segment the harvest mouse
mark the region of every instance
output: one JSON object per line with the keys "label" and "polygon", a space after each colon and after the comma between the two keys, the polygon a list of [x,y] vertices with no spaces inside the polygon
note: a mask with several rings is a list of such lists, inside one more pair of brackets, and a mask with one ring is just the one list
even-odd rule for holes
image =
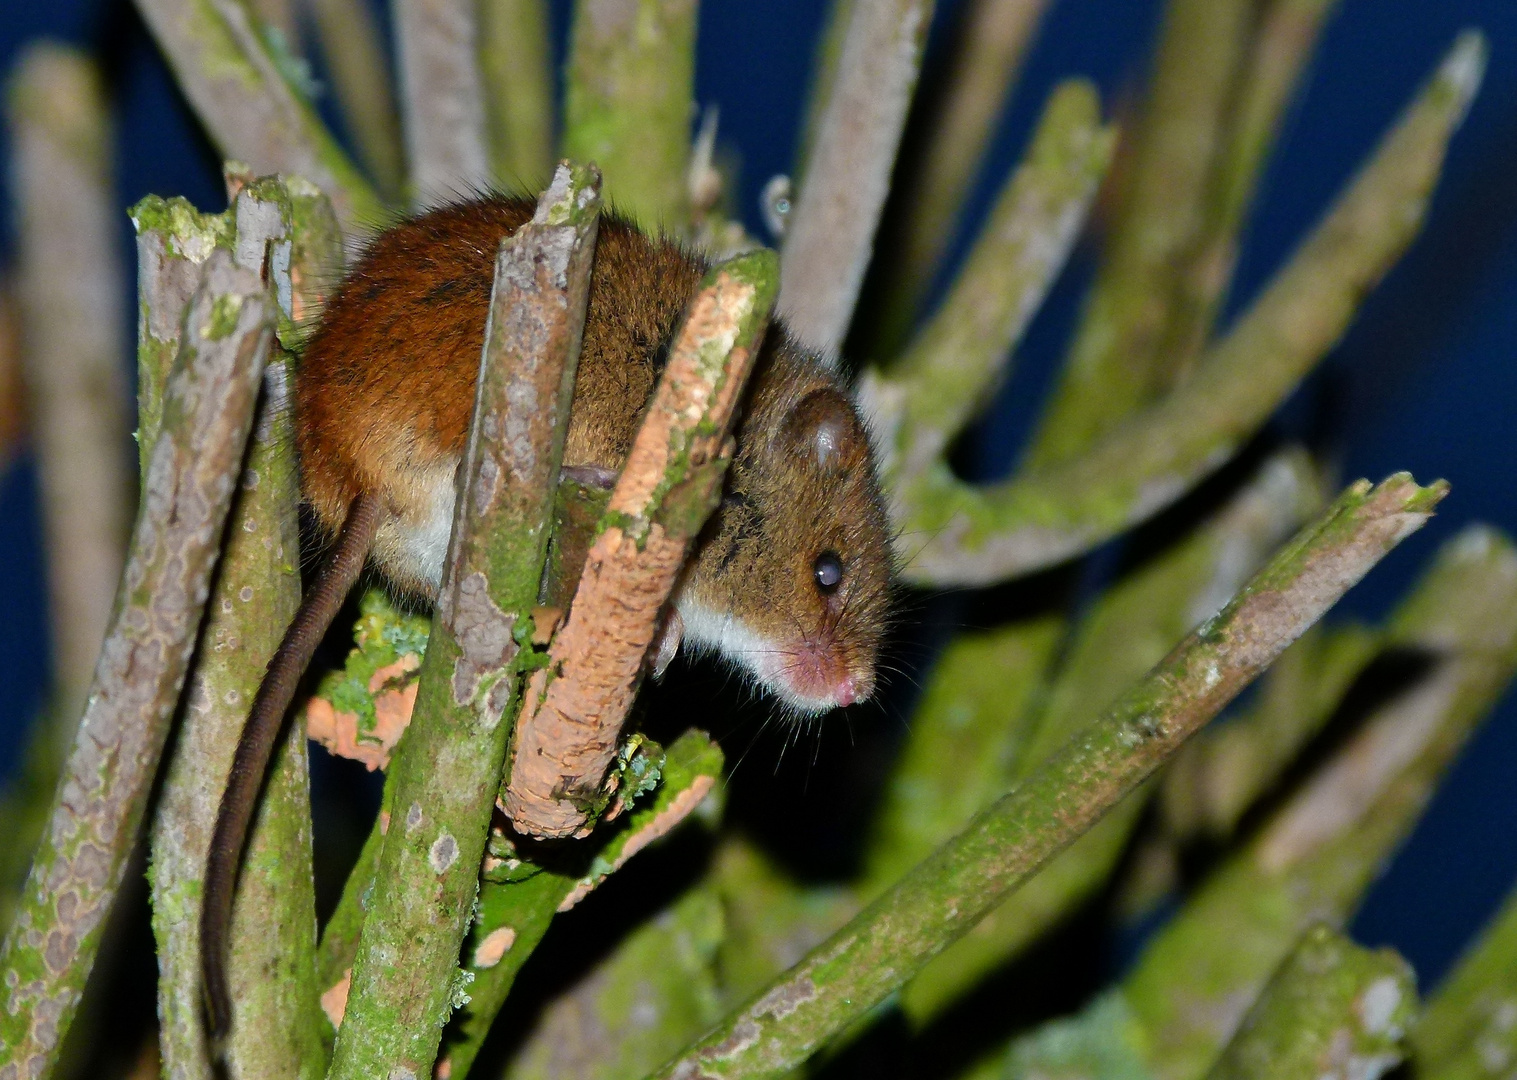
{"label": "harvest mouse", "polygon": [[[230,1013],[222,964],[238,862],[268,759],[305,667],[366,561],[402,593],[436,598],[453,520],[456,478],[467,438],[499,242],[531,218],[536,204],[526,197],[484,196],[433,210],[380,234],[330,300],[304,351],[297,373],[295,416],[303,495],[322,530],[335,539],[329,560],[304,598],[255,699],[221,807],[207,868],[201,942],[212,1026],[224,1031]],[[706,526],[672,598],[666,642],[716,654],[747,672],[792,711],[809,715],[870,697],[887,613],[891,571],[890,536],[866,432],[838,375],[776,322],[770,324],[751,378],[721,505]],[[600,222],[563,467],[614,474],[623,464],[683,313],[708,267],[701,257],[606,212]]]}

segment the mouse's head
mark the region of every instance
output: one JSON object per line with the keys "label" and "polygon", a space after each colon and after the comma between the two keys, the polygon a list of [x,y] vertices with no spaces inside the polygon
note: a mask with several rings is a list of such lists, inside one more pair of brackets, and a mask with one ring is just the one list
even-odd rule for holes
{"label": "mouse's head", "polygon": [[875,688],[877,658],[887,623],[891,585],[891,540],[866,431],[851,401],[834,374],[796,347],[780,327],[773,327],[756,366],[745,412],[736,430],[737,448],[721,506],[709,523],[675,602],[686,642],[698,649],[712,650],[749,671],[792,709],[809,714],[868,698]]}

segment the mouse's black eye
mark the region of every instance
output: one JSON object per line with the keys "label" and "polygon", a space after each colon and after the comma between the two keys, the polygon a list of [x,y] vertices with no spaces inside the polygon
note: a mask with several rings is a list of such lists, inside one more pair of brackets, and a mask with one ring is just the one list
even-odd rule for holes
{"label": "mouse's black eye", "polygon": [[843,575],[843,565],[836,551],[828,550],[819,555],[814,563],[814,577],[818,588],[825,596],[834,593],[840,585]]}

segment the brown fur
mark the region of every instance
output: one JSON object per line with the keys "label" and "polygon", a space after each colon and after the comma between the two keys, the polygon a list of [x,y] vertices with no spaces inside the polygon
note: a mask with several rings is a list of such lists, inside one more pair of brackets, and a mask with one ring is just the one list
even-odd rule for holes
{"label": "brown fur", "polygon": [[[430,212],[380,235],[330,302],[301,362],[297,391],[297,428],[305,494],[321,523],[334,533],[359,491],[377,492],[397,520],[425,514],[423,475],[458,459],[466,444],[498,242],[530,218],[534,203],[522,198],[486,197]],[[767,335],[737,434],[738,451],[724,500],[689,571],[689,588],[702,605],[740,618],[767,639],[831,655],[821,666],[855,673],[866,697],[885,617],[890,569],[887,532],[867,440],[835,374],[798,346],[777,323]],[[679,318],[707,267],[704,261],[670,242],[650,239],[614,215],[601,217],[564,465],[621,467]],[[825,467],[812,450],[813,422],[790,417],[798,403],[818,391],[841,447]],[[825,550],[836,550],[846,570],[842,589],[827,597],[815,587],[812,565]],[[376,549],[376,560],[403,589],[422,586],[387,567],[384,551]]]}

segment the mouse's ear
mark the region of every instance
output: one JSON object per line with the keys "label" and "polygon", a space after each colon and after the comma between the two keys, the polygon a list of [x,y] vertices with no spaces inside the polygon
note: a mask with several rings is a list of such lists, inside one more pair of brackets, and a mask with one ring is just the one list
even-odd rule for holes
{"label": "mouse's ear", "polygon": [[866,453],[866,436],[854,410],[845,396],[835,389],[824,387],[805,396],[791,409],[784,422],[784,436],[796,450],[808,455],[827,472],[840,472],[858,465]]}

